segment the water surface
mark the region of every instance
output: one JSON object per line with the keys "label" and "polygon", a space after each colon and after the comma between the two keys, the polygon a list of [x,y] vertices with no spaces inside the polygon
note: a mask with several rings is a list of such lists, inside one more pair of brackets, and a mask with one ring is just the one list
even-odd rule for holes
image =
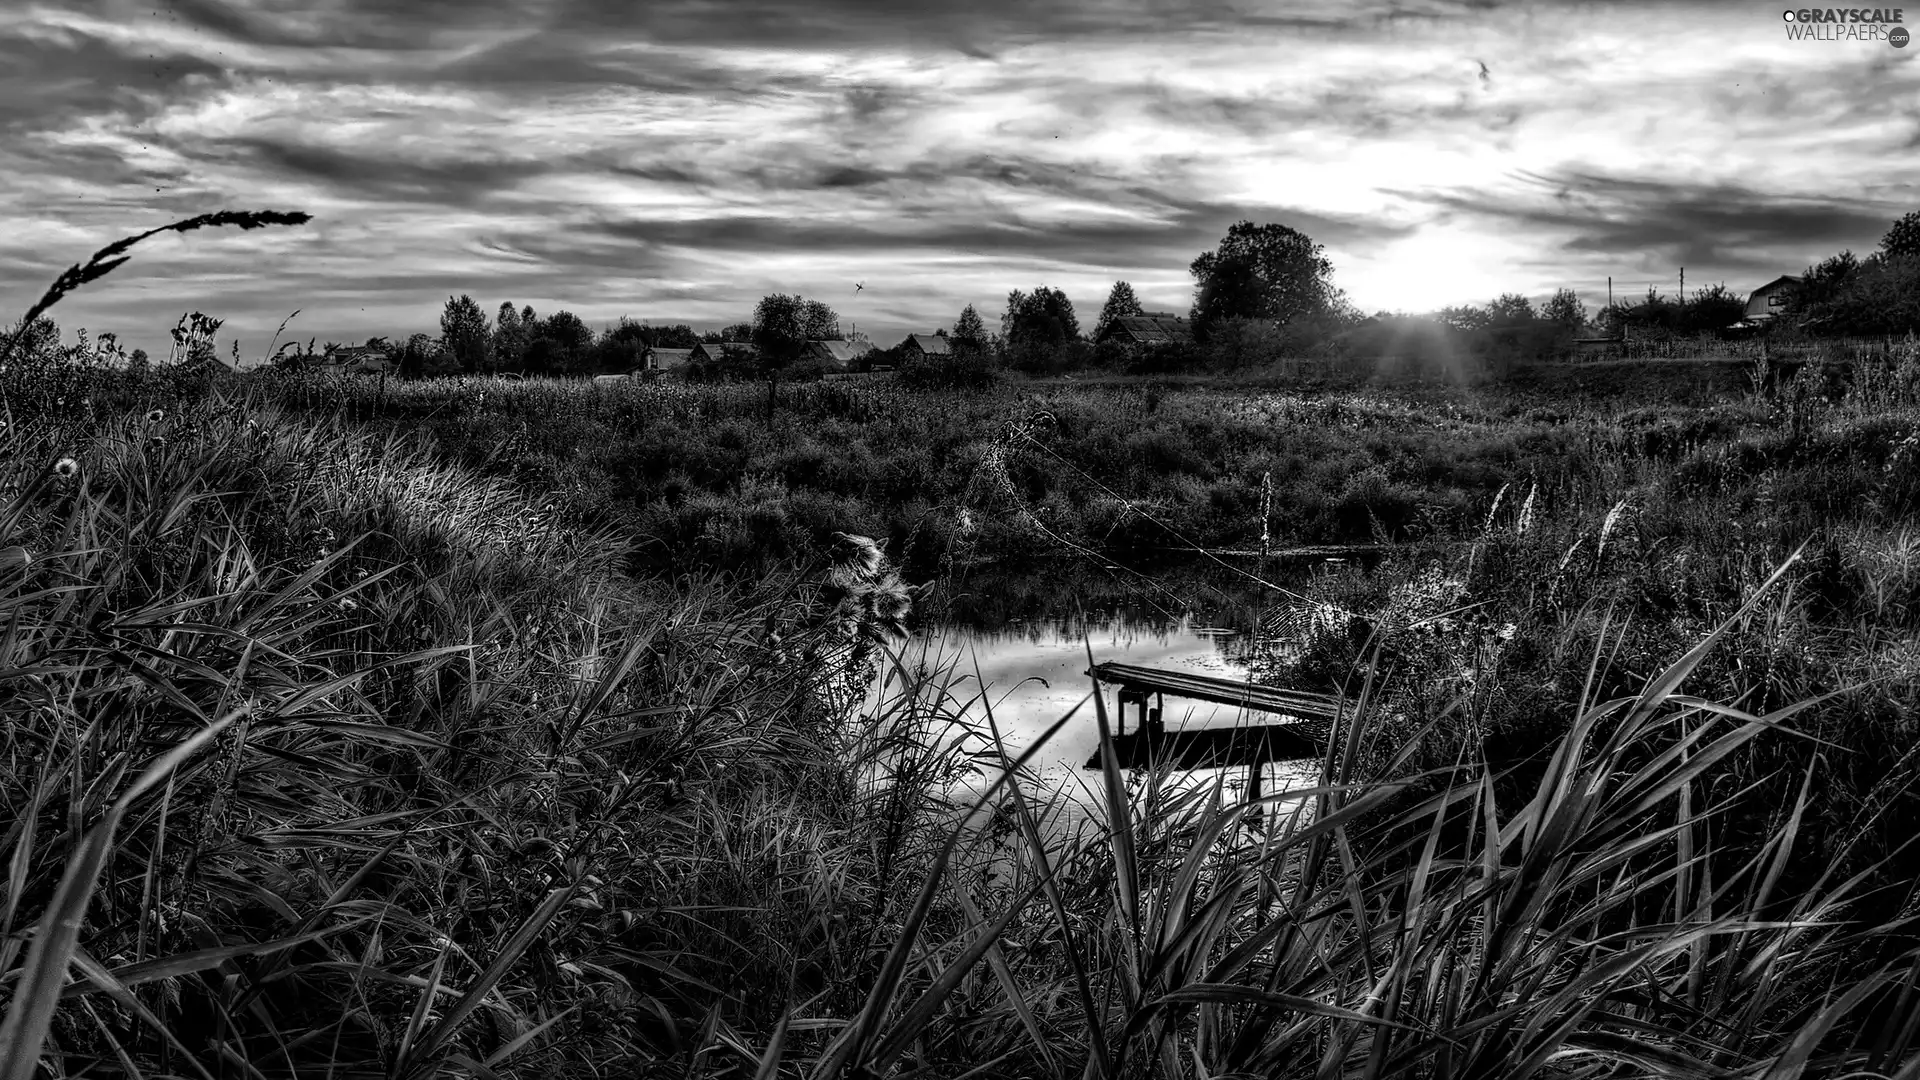
{"label": "water surface", "polygon": [[[1078,707],[1069,723],[1042,749],[1034,764],[1046,791],[1060,790],[1081,809],[1098,804],[1098,773],[1082,768],[1099,743],[1088,662],[1118,662],[1237,680],[1248,679],[1248,662],[1260,652],[1285,646],[1257,633],[1268,590],[1214,567],[1195,574],[1161,576],[1146,585],[1118,573],[1093,581],[1055,578],[1051,594],[1044,578],[1027,582],[981,581],[944,605],[950,617],[919,634],[908,653],[909,663],[954,673],[954,696],[969,703],[964,715],[984,728],[988,706],[1011,755],[1027,749],[1048,726]],[[1275,722],[1276,716],[1168,696],[1163,719],[1168,730]],[[1314,772],[1313,762],[1277,762],[1266,767],[1262,784],[1267,793],[1310,785]],[[1182,784],[1225,782],[1231,799],[1245,786],[1246,770],[1196,770],[1175,779]],[[1104,686],[1110,724],[1117,719],[1117,687]],[[1129,732],[1137,726],[1137,709],[1124,718]],[[972,787],[989,782],[998,771],[989,770]]]}

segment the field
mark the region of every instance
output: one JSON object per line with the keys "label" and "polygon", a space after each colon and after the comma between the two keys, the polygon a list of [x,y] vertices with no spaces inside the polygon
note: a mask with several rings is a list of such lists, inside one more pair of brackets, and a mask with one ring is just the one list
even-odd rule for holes
{"label": "field", "polygon": [[[36,1076],[1831,1076],[1920,1076],[1920,937],[1914,933],[1920,666],[1920,347],[1910,342],[1840,373],[1811,367],[1763,392],[1736,363],[1698,379],[1631,364],[1473,387],[1289,386],[1285,379],[1017,381],[975,391],[909,389],[888,381],[784,385],[770,417],[765,387],[636,386],[60,371],[18,361],[0,376],[0,713],[6,717],[0,824],[0,1076]],[[1274,794],[1260,824],[1215,793],[1169,799],[1152,781],[1106,776],[1105,828],[1056,837],[1018,782],[990,791],[991,835],[954,834],[942,792],[970,763],[950,742],[966,674],[902,665],[904,634],[941,614],[941,585],[969,572],[1100,559],[1151,574],[1167,548],[1254,548],[1377,541],[1390,555],[1273,595],[1270,624],[1305,647],[1270,666],[1273,680],[1342,692],[1350,702],[1313,791]],[[864,670],[890,676],[877,711],[852,707]],[[1021,852],[1012,874],[993,872],[983,839]],[[1099,698],[1062,723],[1108,723]],[[884,556],[834,533],[886,540]]]}

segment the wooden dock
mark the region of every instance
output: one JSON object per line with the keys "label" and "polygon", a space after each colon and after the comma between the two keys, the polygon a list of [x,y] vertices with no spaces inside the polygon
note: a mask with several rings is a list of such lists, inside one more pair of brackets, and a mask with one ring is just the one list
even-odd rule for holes
{"label": "wooden dock", "polygon": [[[1163,765],[1181,771],[1204,768],[1246,767],[1249,774],[1249,799],[1259,798],[1260,767],[1274,761],[1315,759],[1323,755],[1327,733],[1340,708],[1338,700],[1330,696],[1184,672],[1169,671],[1121,663],[1101,663],[1086,672],[1098,682],[1119,685],[1118,725],[1113,740],[1116,767],[1132,770]],[[1291,717],[1291,722],[1265,725],[1243,725],[1166,732],[1162,717],[1166,695]],[[1127,706],[1138,706],[1137,731],[1126,732]],[[1097,748],[1084,767],[1102,769],[1102,752]]]}

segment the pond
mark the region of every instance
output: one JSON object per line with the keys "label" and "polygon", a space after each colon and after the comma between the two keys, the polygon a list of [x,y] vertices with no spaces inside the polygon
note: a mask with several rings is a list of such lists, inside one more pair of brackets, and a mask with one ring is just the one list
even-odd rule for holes
{"label": "pond", "polygon": [[[1063,715],[1080,708],[1034,759],[1043,799],[1058,791],[1071,819],[1099,804],[1099,773],[1082,767],[1099,745],[1088,658],[1236,680],[1248,679],[1250,661],[1290,645],[1260,634],[1260,617],[1274,592],[1227,566],[1184,567],[1142,575],[1120,569],[1088,568],[1083,562],[1013,579],[986,576],[949,585],[931,604],[939,620],[916,635],[908,654],[909,665],[952,671],[955,697],[970,704],[963,715],[984,729],[987,701],[1010,754],[1017,755]],[[1275,721],[1267,714],[1167,696],[1164,722],[1168,731]],[[1318,769],[1314,761],[1287,761],[1267,765],[1262,784],[1266,793],[1312,785]],[[1198,770],[1174,777],[1176,785],[1224,783],[1231,800],[1245,785],[1246,769]],[[1288,588],[1303,585],[1308,570],[1294,566],[1282,579],[1269,567],[1264,579]],[[1115,720],[1116,690],[1103,686],[1110,724]],[[998,775],[990,769],[969,787],[979,789]],[[1137,715],[1127,716],[1128,731],[1137,726]]]}

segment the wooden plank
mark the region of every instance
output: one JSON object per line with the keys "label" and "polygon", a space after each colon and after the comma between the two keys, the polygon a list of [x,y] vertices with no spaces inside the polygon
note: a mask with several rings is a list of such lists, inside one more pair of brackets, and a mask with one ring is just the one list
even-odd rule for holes
{"label": "wooden plank", "polygon": [[[1315,759],[1323,756],[1324,730],[1314,731],[1321,725],[1293,724],[1206,728],[1168,732],[1153,726],[1141,732],[1114,736],[1113,743],[1117,767],[1130,770],[1149,768],[1163,764],[1175,770],[1259,766],[1275,761]],[[1095,770],[1102,768],[1102,752],[1097,748],[1083,767]]]}
{"label": "wooden plank", "polygon": [[1338,702],[1331,696],[1281,688],[1259,686],[1249,683],[1184,672],[1165,671],[1136,665],[1108,662],[1096,665],[1086,673],[1099,681],[1117,684],[1125,691],[1165,694],[1256,711],[1292,716],[1308,720],[1333,720],[1337,714]]}

